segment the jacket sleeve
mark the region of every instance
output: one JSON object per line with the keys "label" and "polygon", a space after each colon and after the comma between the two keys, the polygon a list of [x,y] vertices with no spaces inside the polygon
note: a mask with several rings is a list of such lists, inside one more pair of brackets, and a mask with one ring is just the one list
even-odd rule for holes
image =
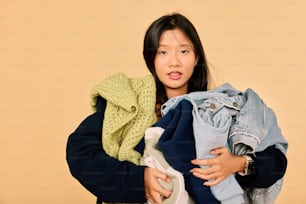
{"label": "jacket sleeve", "polygon": [[253,175],[241,176],[238,174],[236,174],[236,178],[238,182],[242,187],[261,188],[266,188],[274,184],[278,180],[284,176],[286,171],[287,165],[287,158],[280,150],[273,146],[271,146],[262,151],[258,152],[254,155],[248,155],[253,158],[255,166],[256,174]]}
{"label": "jacket sleeve", "polygon": [[106,154],[102,146],[102,124],[106,102],[104,99],[100,98],[97,103],[97,112],[91,115],[84,120],[73,133],[69,136],[66,149],[66,159],[71,173],[83,186],[97,197],[100,202],[146,202],[144,188],[144,166],[138,166],[126,161],[120,161]]}

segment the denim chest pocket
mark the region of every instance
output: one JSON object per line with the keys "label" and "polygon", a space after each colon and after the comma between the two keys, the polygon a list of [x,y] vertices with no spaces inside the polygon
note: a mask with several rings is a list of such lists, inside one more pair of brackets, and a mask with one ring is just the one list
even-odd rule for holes
{"label": "denim chest pocket", "polygon": [[199,110],[207,111],[213,114],[219,111],[221,110],[219,109],[225,108],[228,110],[229,114],[233,116],[237,114],[241,109],[243,106],[245,102],[245,101],[244,97],[237,95],[239,96],[227,97],[212,97],[205,100],[199,100],[195,101],[197,105]]}

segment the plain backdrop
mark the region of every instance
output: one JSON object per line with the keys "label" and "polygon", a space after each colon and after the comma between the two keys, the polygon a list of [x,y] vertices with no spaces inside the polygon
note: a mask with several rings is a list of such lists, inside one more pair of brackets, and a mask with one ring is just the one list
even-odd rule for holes
{"label": "plain backdrop", "polygon": [[275,112],[282,131],[289,143],[288,158],[288,170],[285,176],[285,183],[276,203],[281,204],[306,202],[305,194],[306,190],[305,162],[306,144],[305,129],[306,113],[305,108],[306,66],[306,2],[302,0],[258,0],[254,1],[238,0],[221,0],[217,1],[201,0],[156,0],[152,1],[140,0],[92,0],[86,1],[73,0],[0,0],[0,101],[0,204],[22,204],[74,204],[95,203],[95,197],[86,190],[71,176],[65,158],[65,149],[68,136],[87,115],[91,114],[89,93],[93,87],[107,76],[117,72],[123,72],[132,78],[148,74],[142,55],[142,44],[145,31],[151,22],[162,15],[174,12],[180,12],[189,18],[197,28],[205,49],[213,77],[213,87],[228,82],[238,89],[253,88]]}

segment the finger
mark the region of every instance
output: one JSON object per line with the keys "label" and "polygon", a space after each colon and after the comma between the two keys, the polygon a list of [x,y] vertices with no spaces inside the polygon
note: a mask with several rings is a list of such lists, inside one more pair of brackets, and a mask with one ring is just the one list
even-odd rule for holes
{"label": "finger", "polygon": [[214,186],[218,184],[223,180],[219,178],[217,179],[212,179],[203,183],[205,184],[203,185],[208,186]]}
{"label": "finger", "polygon": [[171,196],[172,192],[173,191],[170,191],[164,188],[163,188],[159,191],[159,195],[163,198],[167,198]]}
{"label": "finger", "polygon": [[196,172],[194,172],[193,175],[203,180],[209,181],[210,180],[217,178],[218,176],[216,173],[207,175]]}
{"label": "finger", "polygon": [[220,160],[219,162],[219,159],[215,158],[211,158],[209,159],[197,159],[191,160],[191,163],[196,165],[205,166],[210,166],[214,165],[219,164]]}
{"label": "finger", "polygon": [[194,176],[203,180],[207,180],[205,175],[202,174],[197,172],[192,172],[192,173]]}
{"label": "finger", "polygon": [[154,203],[155,204],[162,204],[163,200],[163,197],[157,192],[158,193],[154,193],[152,201],[153,199]]}
{"label": "finger", "polygon": [[201,168],[194,169],[190,172],[194,174],[193,175],[204,180],[208,180],[215,179],[219,177],[222,177],[222,175],[220,171],[217,169],[219,169],[218,166],[213,166],[215,167],[212,167],[208,169],[199,169]]}
{"label": "finger", "polygon": [[168,183],[172,182],[171,181],[171,180],[168,176],[168,175],[160,171],[158,171],[156,177]]}
{"label": "finger", "polygon": [[208,162],[208,160],[202,159],[193,159],[192,161],[191,159],[191,163],[195,165],[205,166],[209,165]]}
{"label": "finger", "polygon": [[210,151],[210,154],[214,155],[218,155],[224,153],[226,151],[227,151],[225,147],[219,147],[221,148],[217,148]]}
{"label": "finger", "polygon": [[[158,203],[162,204],[163,201],[169,197],[170,197],[172,192],[166,192],[168,193],[162,192],[160,192],[160,193],[156,191],[155,192],[151,194],[150,199],[146,199],[149,201],[153,204],[160,204]],[[162,194],[167,194],[167,196],[166,196]]]}
{"label": "finger", "polygon": [[205,169],[199,168],[195,168],[189,171],[192,173],[197,173],[205,175],[214,173],[215,172],[214,167],[210,167]]}
{"label": "finger", "polygon": [[154,204],[154,201],[150,199],[147,199],[148,203],[149,204]]}
{"label": "finger", "polygon": [[209,184],[217,178],[217,176],[218,175],[214,174],[207,175],[196,172],[193,172],[193,175],[196,177],[206,181],[205,183],[208,182],[208,184]]}

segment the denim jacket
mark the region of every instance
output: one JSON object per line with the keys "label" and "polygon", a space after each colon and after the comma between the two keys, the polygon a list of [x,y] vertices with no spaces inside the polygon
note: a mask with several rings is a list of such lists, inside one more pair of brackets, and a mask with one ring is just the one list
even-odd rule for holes
{"label": "denim jacket", "polygon": [[[228,146],[233,154],[240,155],[262,151],[268,147],[274,145],[285,154],[289,145],[283,136],[279,127],[274,113],[252,89],[247,89],[244,93],[235,89],[229,84],[225,84],[212,90],[204,92],[195,92],[172,98],[167,101],[162,107],[162,114],[165,115],[170,109],[174,109],[179,102],[185,99],[191,102],[194,108],[193,115],[194,119],[193,126],[195,134],[197,156],[201,153],[204,142],[202,138],[212,135],[224,135],[228,136],[228,141],[224,142],[224,146]],[[267,188],[260,188],[244,189],[244,203],[273,203],[281,189],[283,179],[279,179],[275,184]],[[239,190],[233,178],[230,177],[211,189],[216,198],[224,199],[224,195],[230,196],[231,194],[235,195],[235,191]],[[201,139],[197,137],[197,132],[202,134]],[[230,184],[235,188],[226,188]],[[226,199],[224,203],[229,203],[230,199]],[[237,200],[239,195],[236,194]],[[201,157],[203,159],[203,151]],[[207,151],[204,155],[208,155]]]}

